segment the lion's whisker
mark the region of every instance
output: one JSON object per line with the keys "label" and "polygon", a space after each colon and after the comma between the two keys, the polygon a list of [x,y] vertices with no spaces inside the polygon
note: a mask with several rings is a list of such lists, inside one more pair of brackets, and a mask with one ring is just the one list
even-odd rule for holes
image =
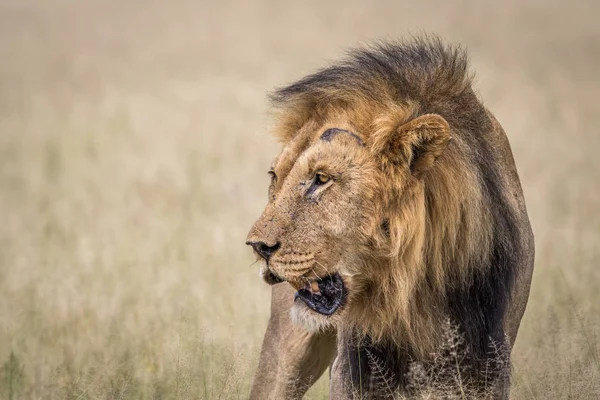
{"label": "lion's whisker", "polygon": [[312,267],[311,266],[310,270],[314,275],[317,280],[321,279],[319,277]]}
{"label": "lion's whisker", "polygon": [[315,259],[313,261],[319,266],[322,268],[325,273],[325,275],[329,275],[329,273],[325,267],[326,266],[324,266],[319,262]]}

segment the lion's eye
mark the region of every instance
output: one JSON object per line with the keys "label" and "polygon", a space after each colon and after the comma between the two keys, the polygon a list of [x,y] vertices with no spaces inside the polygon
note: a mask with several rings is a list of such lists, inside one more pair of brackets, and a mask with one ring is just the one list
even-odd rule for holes
{"label": "lion's eye", "polygon": [[317,173],[315,176],[315,184],[318,185],[323,185],[330,181],[331,178],[329,176],[322,173]]}
{"label": "lion's eye", "polygon": [[277,177],[276,173],[272,170],[268,171],[268,173],[271,177],[271,181],[273,184],[277,182]]}

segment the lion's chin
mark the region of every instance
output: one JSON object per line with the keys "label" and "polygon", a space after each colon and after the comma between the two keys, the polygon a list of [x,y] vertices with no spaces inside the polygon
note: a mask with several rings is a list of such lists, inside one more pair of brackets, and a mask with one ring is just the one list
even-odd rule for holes
{"label": "lion's chin", "polygon": [[296,300],[292,306],[290,312],[293,323],[304,327],[307,331],[315,333],[327,331],[335,327],[334,317],[330,316],[327,316],[311,310],[303,301]]}

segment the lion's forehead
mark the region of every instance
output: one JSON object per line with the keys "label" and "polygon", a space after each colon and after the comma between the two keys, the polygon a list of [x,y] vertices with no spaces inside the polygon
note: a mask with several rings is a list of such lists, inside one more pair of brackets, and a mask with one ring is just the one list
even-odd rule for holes
{"label": "lion's forehead", "polygon": [[295,166],[299,163],[303,165],[309,161],[309,154],[311,149],[316,145],[323,142],[330,144],[337,142],[349,144],[352,147],[365,147],[365,143],[361,137],[348,123],[342,122],[330,122],[317,127],[312,126],[308,129],[302,129],[285,144],[280,153],[273,162],[272,167],[277,173],[280,179],[284,180]]}
{"label": "lion's forehead", "polygon": [[280,179],[284,179],[290,172],[300,156],[311,146],[312,136],[310,132],[306,131],[304,132],[300,132],[294,137],[286,143],[280,153],[275,159],[272,167],[277,173]]}

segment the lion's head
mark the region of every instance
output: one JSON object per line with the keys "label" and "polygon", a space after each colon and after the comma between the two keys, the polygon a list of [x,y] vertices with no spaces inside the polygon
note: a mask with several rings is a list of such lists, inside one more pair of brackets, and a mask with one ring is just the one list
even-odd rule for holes
{"label": "lion's head", "polygon": [[[407,339],[425,351],[429,339],[448,310],[444,299],[448,291],[471,279],[473,271],[490,252],[492,216],[483,198],[482,182],[465,132],[487,115],[471,90],[466,60],[460,51],[447,49],[437,42],[399,47],[384,47],[356,52],[347,60],[278,91],[272,97],[278,113],[276,133],[283,143],[283,149],[270,168],[269,203],[248,234],[248,243],[262,260],[261,275],[270,284],[287,281],[297,290],[292,314],[295,319],[310,329],[355,327],[375,340],[386,337],[392,340]],[[427,46],[428,54],[419,66],[419,54],[412,51],[419,46]],[[477,114],[477,118],[465,118],[463,108]],[[411,61],[397,66],[391,61],[405,58]]]}

